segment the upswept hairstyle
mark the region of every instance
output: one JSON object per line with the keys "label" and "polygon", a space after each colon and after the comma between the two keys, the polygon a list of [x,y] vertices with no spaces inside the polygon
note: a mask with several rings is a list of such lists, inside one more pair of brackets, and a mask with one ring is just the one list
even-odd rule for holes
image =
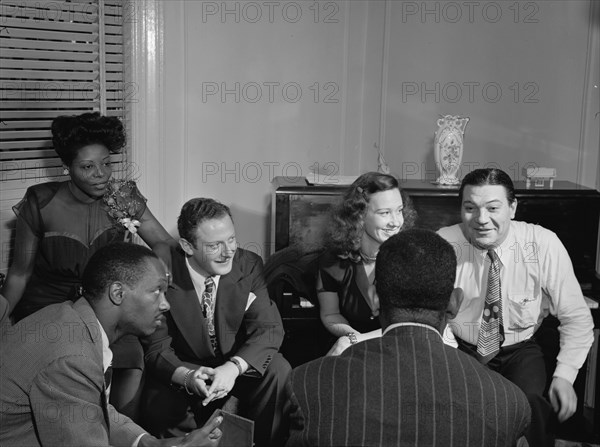
{"label": "upswept hairstyle", "polygon": [[506,172],[495,168],[487,168],[483,169],[477,169],[470,172],[463,178],[459,192],[459,202],[462,206],[464,188],[469,185],[473,186],[492,185],[501,185],[505,188],[509,204],[512,204],[515,200],[515,194],[513,182]]}
{"label": "upswept hairstyle", "polygon": [[83,272],[82,280],[83,294],[91,302],[99,300],[111,284],[118,281],[133,287],[142,280],[148,269],[147,258],[158,259],[156,254],[148,248],[137,244],[122,242],[116,242],[102,247],[91,256]]}
{"label": "upswept hairstyle", "polygon": [[455,252],[451,244],[433,231],[421,229],[410,229],[393,236],[381,245],[377,258],[375,269],[375,285],[382,312],[393,313],[395,309],[402,310],[416,311],[425,310],[439,313],[446,310],[453,290],[456,273],[457,260]]}
{"label": "upswept hairstyle", "polygon": [[409,196],[400,188],[398,180],[391,175],[375,172],[367,172],[356,179],[344,194],[341,201],[332,209],[332,223],[328,233],[328,248],[338,255],[356,260],[360,259],[359,253],[361,240],[364,230],[364,220],[371,195],[380,192],[395,189],[400,191],[403,204],[403,215],[404,221],[401,231],[414,226],[417,216]]}
{"label": "upswept hairstyle", "polygon": [[230,209],[225,205],[213,199],[207,198],[193,198],[186,202],[183,206],[177,222],[178,230],[180,237],[186,240],[196,249],[195,233],[199,224],[206,220],[220,218],[226,215],[232,218]]}
{"label": "upswept hairstyle", "polygon": [[67,116],[60,116],[54,119],[51,126],[53,146],[56,152],[66,166],[70,166],[80,149],[91,144],[100,144],[106,147],[110,153],[119,153],[126,143],[126,136],[124,127],[121,121],[116,117],[103,116],[97,112],[92,112],[79,115]]}

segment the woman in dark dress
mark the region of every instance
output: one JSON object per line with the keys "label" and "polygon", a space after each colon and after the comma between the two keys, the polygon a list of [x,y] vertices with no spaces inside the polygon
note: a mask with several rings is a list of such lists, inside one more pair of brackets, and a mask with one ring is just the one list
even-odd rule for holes
{"label": "woman in dark dress", "polygon": [[329,233],[329,247],[320,260],[317,288],[321,319],[325,327],[337,340],[330,352],[335,355],[339,354],[351,344],[381,335],[381,329],[378,317],[379,305],[375,295],[368,290],[372,284],[375,270],[375,259],[380,246],[387,239],[402,230],[412,227],[416,219],[416,213],[413,208],[408,195],[401,191],[397,179],[390,175],[374,172],[370,172],[360,176],[348,189],[339,205],[334,208],[332,223]]}
{"label": "woman in dark dress", "polygon": [[[113,182],[110,154],[120,152],[126,141],[124,128],[119,118],[101,116],[98,112],[72,116],[60,116],[52,122],[52,139],[55,150],[61,159],[70,179],[63,182],[49,182],[30,187],[21,201],[13,209],[17,217],[14,256],[2,292],[8,301],[13,321],[17,321],[50,304],[76,299],[82,271],[91,255],[101,247],[115,241],[122,241],[135,231],[150,248],[162,241],[170,241],[171,237],[146,206],[146,200],[139,192],[133,182]],[[128,395],[137,390],[143,367],[143,354],[138,340],[131,337],[122,339],[110,348],[115,352],[113,363],[113,388],[111,393],[116,399],[123,397],[126,402],[115,402],[122,410],[129,399]],[[121,392],[117,389],[120,383],[127,387]],[[119,374],[134,381],[119,380]]]}

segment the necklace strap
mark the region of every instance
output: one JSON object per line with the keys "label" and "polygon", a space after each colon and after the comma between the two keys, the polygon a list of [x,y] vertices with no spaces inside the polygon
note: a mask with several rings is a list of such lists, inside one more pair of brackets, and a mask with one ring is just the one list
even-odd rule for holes
{"label": "necklace strap", "polygon": [[360,255],[364,262],[368,264],[373,263],[376,261],[376,255],[374,256],[370,256],[366,254],[361,250],[360,251]]}

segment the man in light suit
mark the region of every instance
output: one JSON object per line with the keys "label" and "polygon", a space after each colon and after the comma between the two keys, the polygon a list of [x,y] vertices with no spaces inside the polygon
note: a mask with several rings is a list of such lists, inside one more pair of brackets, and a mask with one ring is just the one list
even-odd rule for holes
{"label": "man in light suit", "polygon": [[109,344],[128,334],[139,336],[149,335],[164,322],[163,313],[170,309],[164,295],[168,286],[168,275],[162,262],[147,248],[132,244],[115,243],[98,250],[91,258],[83,274],[84,297],[73,303],[69,301],[46,307],[3,331],[0,350],[0,445],[5,446],[107,446],[194,445],[215,446],[219,443],[221,418],[215,418],[203,428],[180,440],[159,440],[148,434],[130,419],[118,413],[108,402],[110,387],[110,366],[112,355]]}
{"label": "man in light suit", "polygon": [[414,229],[401,232],[382,244],[376,260],[376,290],[379,301],[383,336],[352,345],[339,356],[320,358],[292,370],[287,388],[290,400],[291,428],[288,446],[386,446],[420,445],[447,447],[514,446],[529,424],[530,408],[522,391],[500,375],[485,368],[474,359],[457,349],[444,345],[441,334],[448,318],[452,318],[460,305],[462,294],[460,289],[454,289],[456,257],[452,246],[435,233],[425,230]]}
{"label": "man in light suit", "polygon": [[[167,315],[167,323],[144,341],[148,378],[143,399],[146,424],[161,436],[184,418],[189,407],[199,421],[216,406],[222,406],[226,396],[231,394],[239,399],[242,414],[255,421],[255,441],[257,446],[281,446],[281,433],[280,426],[284,400],[283,396],[285,383],[291,366],[278,352],[283,339],[282,321],[276,306],[270,301],[263,275],[262,259],[255,254],[237,247],[234,226],[229,208],[213,199],[195,198],[184,204],[178,219],[179,247],[171,248],[163,260],[172,267],[173,285],[167,295],[171,308]],[[168,409],[169,418],[164,418],[160,409]],[[210,411],[203,407],[211,403]]]}

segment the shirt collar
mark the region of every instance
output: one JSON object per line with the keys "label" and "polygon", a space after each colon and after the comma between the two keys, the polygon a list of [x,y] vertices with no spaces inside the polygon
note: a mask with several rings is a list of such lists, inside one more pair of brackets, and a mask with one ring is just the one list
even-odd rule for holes
{"label": "shirt collar", "polygon": [[113,354],[109,346],[109,340],[107,335],[100,322],[96,318],[100,332],[102,348],[103,370],[105,373],[108,368],[112,364]]}
{"label": "shirt collar", "polygon": [[[509,226],[508,233],[504,241],[499,246],[494,248],[495,251],[500,261],[501,265],[507,265],[514,253],[515,236],[513,226],[513,222],[511,219]],[[489,249],[481,249],[469,242],[470,247],[474,250],[475,258],[479,260],[482,264],[490,261],[488,254]]]}
{"label": "shirt collar", "polygon": [[382,336],[389,332],[389,331],[398,327],[422,327],[430,330],[435,332],[440,338],[443,341],[442,335],[438,332],[438,330],[433,327],[432,326],[420,323],[407,322],[404,322],[400,323],[395,323],[388,326],[383,332]]}
{"label": "shirt collar", "polygon": [[[197,289],[204,290],[205,286],[205,281],[207,278],[193,269],[189,262],[189,259],[186,257],[185,259],[186,265],[195,288]],[[216,288],[218,288],[219,281],[220,279],[220,275],[213,275],[212,277]]]}

